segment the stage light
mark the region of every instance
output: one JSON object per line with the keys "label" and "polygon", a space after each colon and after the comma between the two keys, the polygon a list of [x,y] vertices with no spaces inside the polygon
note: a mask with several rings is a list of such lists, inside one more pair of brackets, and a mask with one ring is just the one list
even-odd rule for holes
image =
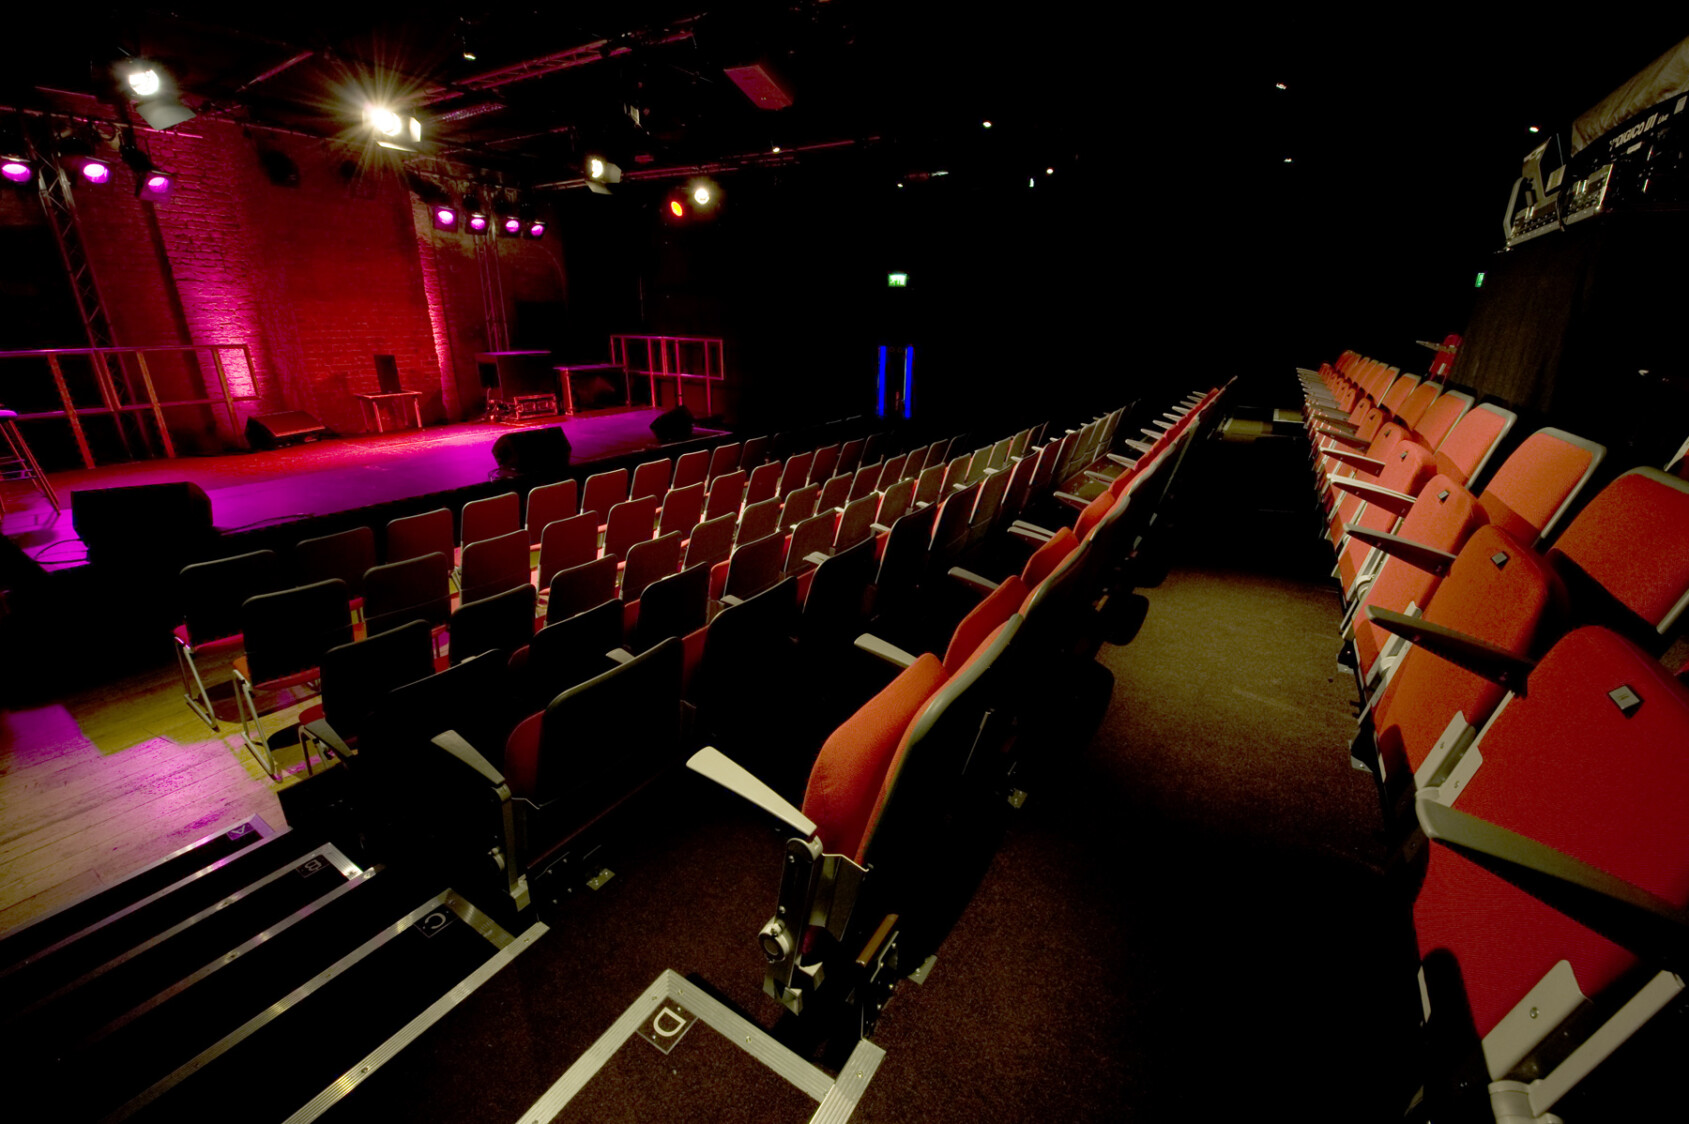
{"label": "stage light", "polygon": [[1046,167],[1046,175],[1053,175],[1054,171],[1053,167]]}
{"label": "stage light", "polygon": [[196,114],[182,103],[169,71],[159,64],[141,59],[125,59],[117,64],[115,69],[129,95],[136,102],[136,109],[151,128],[162,131],[193,118]]}
{"label": "stage light", "polygon": [[1532,134],[1536,134],[1540,133],[1540,127],[1533,125],[1528,127],[1528,132]]}
{"label": "stage light", "polygon": [[546,228],[545,221],[536,219],[528,222],[523,232],[524,237],[537,240],[543,238]]}
{"label": "stage light", "polygon": [[6,157],[0,160],[0,176],[11,183],[23,185],[31,182],[34,177],[34,170],[29,161],[20,157]]}
{"label": "stage light", "polygon": [[404,121],[395,111],[385,107],[372,105],[365,107],[364,120],[375,132],[388,137],[398,137],[404,130]]}
{"label": "stage light", "polygon": [[1287,90],[1288,88],[1287,84],[1283,82],[1275,83],[1275,87],[1280,90]]}
{"label": "stage light", "polygon": [[772,147],[771,152],[774,154],[778,154],[782,151],[780,146],[777,145]]}
{"label": "stage light", "polygon": [[668,207],[670,214],[676,218],[683,218],[685,213],[684,205],[677,199],[669,201]]}
{"label": "stage light", "polygon": [[692,191],[692,196],[696,204],[701,207],[708,205],[712,197],[708,187],[700,186]]}
{"label": "stage light", "polygon": [[459,229],[459,214],[453,207],[442,205],[432,206],[431,213],[433,224],[436,229],[451,231]]}
{"label": "stage light", "polygon": [[490,219],[485,213],[473,212],[468,217],[467,226],[472,234],[483,234],[487,232],[490,226]]}
{"label": "stage light", "polygon": [[84,180],[90,183],[102,185],[109,182],[112,173],[109,164],[97,158],[90,157],[83,161],[79,170]]}
{"label": "stage light", "polygon": [[502,217],[499,221],[501,234],[508,237],[518,237],[522,234],[523,225],[520,219],[513,215]]}
{"label": "stage light", "polygon": [[137,197],[150,202],[158,202],[168,197],[174,182],[172,175],[156,166],[148,155],[133,143],[126,143],[121,147],[120,154],[124,162],[134,172]]}
{"label": "stage light", "polygon": [[587,170],[590,178],[596,180],[602,180],[605,173],[605,163],[600,157],[591,157],[587,163]]}
{"label": "stage light", "polygon": [[989,129],[993,127],[993,123],[989,120],[985,120],[981,122],[984,129]]}

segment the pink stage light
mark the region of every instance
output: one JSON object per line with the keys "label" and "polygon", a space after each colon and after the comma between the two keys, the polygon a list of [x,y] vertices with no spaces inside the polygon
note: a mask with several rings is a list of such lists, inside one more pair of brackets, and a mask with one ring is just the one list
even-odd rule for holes
{"label": "pink stage light", "polygon": [[89,159],[82,165],[81,172],[84,179],[90,183],[99,184],[107,183],[111,177],[111,171],[110,166],[96,159]]}
{"label": "pink stage light", "polygon": [[33,177],[33,170],[29,164],[18,160],[9,159],[0,163],[0,176],[13,183],[28,183]]}
{"label": "pink stage light", "polygon": [[533,221],[528,227],[526,233],[527,237],[534,239],[539,239],[543,237],[546,227],[544,222],[540,221]]}
{"label": "pink stage light", "polygon": [[146,183],[146,187],[150,190],[158,192],[168,191],[170,184],[170,180],[164,175],[155,173],[147,178]]}
{"label": "pink stage light", "polygon": [[503,229],[506,234],[515,236],[521,232],[521,223],[519,219],[515,217],[510,217],[503,220]]}
{"label": "pink stage light", "polygon": [[435,213],[435,217],[438,224],[444,227],[450,227],[455,225],[457,217],[454,211],[449,208],[440,208]]}
{"label": "pink stage light", "polygon": [[488,229],[489,221],[485,214],[476,213],[470,215],[468,223],[469,229],[474,233],[483,233]]}

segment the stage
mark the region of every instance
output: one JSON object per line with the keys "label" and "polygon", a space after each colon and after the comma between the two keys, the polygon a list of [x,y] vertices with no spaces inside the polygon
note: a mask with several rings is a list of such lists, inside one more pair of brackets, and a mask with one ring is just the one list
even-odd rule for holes
{"label": "stage", "polygon": [[572,450],[567,476],[583,477],[624,462],[631,464],[713,443],[724,431],[695,427],[692,439],[660,446],[649,428],[659,409],[638,408],[597,411],[568,418],[548,418],[523,426],[478,422],[333,438],[272,450],[199,457],[137,461],[48,474],[64,509],[56,516],[47,500],[27,482],[7,481],[3,491],[4,515],[0,530],[46,570],[83,566],[85,552],[72,522],[72,494],[79,490],[187,481],[196,484],[210,496],[214,523],[225,538],[302,538],[357,521],[353,513],[386,508],[364,521],[377,522],[429,506],[449,506],[511,488],[522,490],[544,479],[501,480],[491,449],[499,436],[519,430],[562,425]]}

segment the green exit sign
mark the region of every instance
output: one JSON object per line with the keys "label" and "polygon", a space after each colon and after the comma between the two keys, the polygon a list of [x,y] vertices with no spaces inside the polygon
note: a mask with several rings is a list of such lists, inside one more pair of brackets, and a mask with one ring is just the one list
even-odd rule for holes
{"label": "green exit sign", "polygon": [[901,272],[888,273],[887,280],[888,287],[894,287],[898,288],[907,287],[908,281],[908,277],[907,273]]}
{"label": "green exit sign", "polygon": [[1480,272],[1476,274],[1475,284],[1475,288],[1482,288],[1484,284],[1486,276],[1486,272]]}

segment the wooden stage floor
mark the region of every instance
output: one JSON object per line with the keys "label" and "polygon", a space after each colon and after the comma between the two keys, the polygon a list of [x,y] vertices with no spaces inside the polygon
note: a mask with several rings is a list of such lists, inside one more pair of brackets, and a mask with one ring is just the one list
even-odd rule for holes
{"label": "wooden stage floor", "polygon": [[[497,473],[491,450],[498,437],[518,429],[562,425],[570,442],[574,467],[659,447],[648,426],[661,410],[638,408],[597,411],[567,419],[543,419],[526,426],[476,422],[329,439],[270,451],[124,463],[48,474],[64,506],[57,518],[44,498],[25,482],[7,482],[0,496],[4,509],[0,530],[47,570],[81,565],[85,553],[72,525],[71,496],[76,490],[187,481],[195,482],[210,496],[216,528],[229,532],[329,515],[402,499],[484,484]],[[720,432],[699,427],[693,436],[706,437]]]}

